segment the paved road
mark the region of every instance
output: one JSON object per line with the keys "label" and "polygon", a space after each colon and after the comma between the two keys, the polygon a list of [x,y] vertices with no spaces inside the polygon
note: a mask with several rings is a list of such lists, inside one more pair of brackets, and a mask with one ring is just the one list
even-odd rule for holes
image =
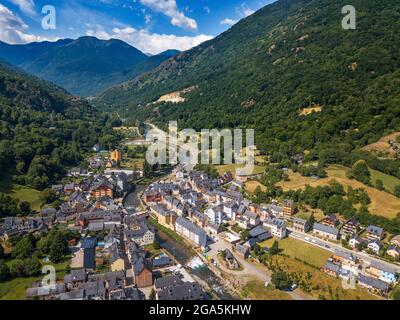
{"label": "paved road", "polygon": [[[337,251],[335,250],[351,253],[359,258],[365,262],[369,263],[373,261],[381,264],[386,266],[386,267],[395,269],[398,272],[400,272],[400,266],[390,263],[374,257],[366,253],[362,252],[357,252],[343,247],[339,244],[334,243],[320,239],[311,235],[288,229],[290,231],[289,236],[307,243],[324,249],[333,252]],[[310,238],[308,240],[304,238]]]}

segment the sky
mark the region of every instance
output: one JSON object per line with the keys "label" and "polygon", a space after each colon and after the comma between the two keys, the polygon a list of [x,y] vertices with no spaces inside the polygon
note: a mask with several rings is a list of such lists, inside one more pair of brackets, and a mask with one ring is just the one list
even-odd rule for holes
{"label": "sky", "polygon": [[[107,40],[111,38],[120,39],[146,53],[156,54],[169,49],[187,50],[222,33],[240,20],[250,15],[259,9],[276,0],[0,0],[0,40],[12,44],[21,44],[38,41],[53,41],[66,38],[75,39],[82,36],[95,36],[100,39]],[[55,29],[45,30],[42,25],[42,21],[47,12],[42,14],[42,8],[49,4],[55,8]]]}

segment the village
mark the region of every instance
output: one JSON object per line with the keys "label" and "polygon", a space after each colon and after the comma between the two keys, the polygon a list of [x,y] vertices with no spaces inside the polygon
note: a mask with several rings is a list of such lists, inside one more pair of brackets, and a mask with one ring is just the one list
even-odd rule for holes
{"label": "village", "polygon": [[[68,273],[54,285],[46,286],[39,282],[26,290],[26,299],[92,300],[199,300],[212,298],[205,286],[201,284],[167,252],[161,249],[156,239],[156,228],[163,228],[177,235],[193,248],[200,258],[214,270],[222,269],[233,274],[242,268],[248,259],[254,260],[254,251],[268,252],[272,248],[261,245],[270,239],[280,240],[291,238],[331,252],[330,257],[321,271],[347,283],[354,282],[377,296],[387,298],[390,291],[397,283],[400,265],[380,259],[378,255],[383,245],[389,246],[386,253],[398,261],[400,254],[400,235],[391,238],[389,243],[384,244],[385,230],[375,226],[361,226],[354,218],[344,221],[335,215],[326,216],[320,221],[307,220],[297,217],[297,205],[290,199],[257,205],[244,196],[243,188],[247,176],[227,172],[216,178],[212,178],[206,173],[192,168],[188,169],[179,165],[173,168],[169,174],[148,184],[137,196],[138,205],[129,206],[123,201],[138,180],[143,178],[145,170],[136,168],[132,170],[118,168],[124,154],[119,149],[110,152],[94,149],[95,153],[88,161],[88,168],[73,168],[68,173],[68,183],[52,186],[61,202],[59,208],[42,208],[37,215],[21,218],[6,218],[0,226],[0,238],[5,241],[33,233],[45,234],[54,228],[64,228],[81,236],[68,242],[71,255]],[[266,287],[270,285],[270,278],[263,278]],[[288,290],[298,290],[295,282]],[[347,239],[345,246],[340,239]]]}

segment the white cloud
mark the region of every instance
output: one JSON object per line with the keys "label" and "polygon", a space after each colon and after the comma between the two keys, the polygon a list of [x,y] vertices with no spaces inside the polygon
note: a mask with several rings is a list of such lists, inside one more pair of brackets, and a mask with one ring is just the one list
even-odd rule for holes
{"label": "white cloud", "polygon": [[113,28],[112,32],[108,33],[100,26],[98,25],[94,28],[87,30],[86,34],[89,36],[95,36],[101,39],[106,40],[113,38],[124,41],[144,52],[153,54],[157,54],[169,49],[176,49],[182,51],[187,50],[198,45],[203,42],[211,39],[214,37],[203,34],[191,37],[189,36],[178,36],[174,35],[150,33],[150,32],[144,29],[139,30],[132,27],[117,28]]}
{"label": "white cloud", "polygon": [[240,16],[244,18],[249,16],[256,12],[255,11],[251,9],[244,3],[242,3],[240,7],[241,8],[237,8],[237,11]]}
{"label": "white cloud", "polygon": [[8,0],[12,3],[18,6],[21,11],[30,16],[35,16],[36,14],[34,0]]}
{"label": "white cloud", "polygon": [[228,18],[223,19],[225,20],[220,21],[220,24],[223,25],[227,25],[231,26],[237,23],[237,20],[235,20]]}
{"label": "white cloud", "polygon": [[148,7],[157,12],[162,13],[171,18],[171,24],[178,27],[181,27],[188,30],[192,30],[196,31],[198,28],[197,22],[195,20],[185,16],[183,12],[179,11],[178,6],[177,8],[176,0],[138,0],[141,4]]}
{"label": "white cloud", "polygon": [[38,36],[27,33],[29,26],[19,17],[6,7],[0,3],[0,40],[8,43],[15,44],[27,43],[37,41],[42,41],[47,39]]}

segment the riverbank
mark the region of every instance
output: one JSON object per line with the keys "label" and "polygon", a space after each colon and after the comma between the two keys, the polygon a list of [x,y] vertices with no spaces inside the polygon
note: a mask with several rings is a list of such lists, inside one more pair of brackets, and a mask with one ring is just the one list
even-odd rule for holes
{"label": "riverbank", "polygon": [[200,252],[194,250],[193,245],[181,237],[173,231],[159,224],[154,219],[149,218],[148,223],[156,229],[156,238],[160,243],[161,247],[165,250],[172,256],[176,263],[181,264],[185,269],[214,299],[225,300],[234,300],[240,298],[236,291],[233,291],[226,279],[221,273],[210,264]]}

